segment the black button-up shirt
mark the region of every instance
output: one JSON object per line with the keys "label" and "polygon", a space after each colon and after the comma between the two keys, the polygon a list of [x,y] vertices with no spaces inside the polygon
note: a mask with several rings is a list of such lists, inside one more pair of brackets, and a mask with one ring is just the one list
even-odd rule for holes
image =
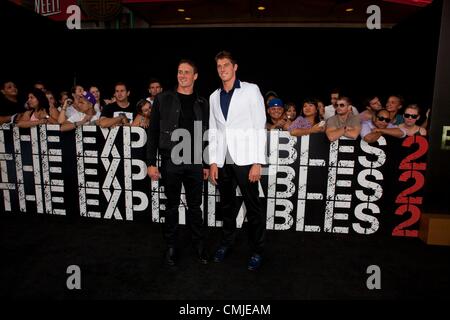
{"label": "black button-up shirt", "polygon": [[223,84],[220,93],[220,104],[225,120],[227,119],[227,118],[229,107],[233,93],[235,88],[240,88],[240,81],[236,78],[232,89],[228,92],[224,91]]}

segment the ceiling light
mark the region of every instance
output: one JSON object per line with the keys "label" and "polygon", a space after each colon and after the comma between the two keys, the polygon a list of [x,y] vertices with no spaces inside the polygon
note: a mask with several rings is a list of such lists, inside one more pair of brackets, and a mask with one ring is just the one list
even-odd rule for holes
{"label": "ceiling light", "polygon": [[354,11],[354,8],[349,8],[345,9],[346,12],[350,12]]}
{"label": "ceiling light", "polygon": [[187,21],[190,21],[192,19],[189,17],[185,17],[186,22]]}
{"label": "ceiling light", "polygon": [[178,8],[177,11],[180,12],[185,12],[185,9],[183,8]]}
{"label": "ceiling light", "polygon": [[267,8],[263,6],[259,6],[256,8],[260,11],[262,11],[266,9]]}

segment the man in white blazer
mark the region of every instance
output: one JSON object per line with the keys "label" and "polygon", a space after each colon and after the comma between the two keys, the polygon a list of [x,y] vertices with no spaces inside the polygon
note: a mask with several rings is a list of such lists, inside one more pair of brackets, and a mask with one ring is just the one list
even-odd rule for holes
{"label": "man in white blazer", "polygon": [[236,231],[236,219],[239,209],[236,199],[236,187],[240,188],[245,204],[247,215],[249,237],[252,253],[248,263],[248,270],[257,270],[261,265],[264,242],[266,221],[260,205],[258,182],[261,176],[261,165],[266,163],[266,140],[267,134],[265,130],[266,117],[265,113],[264,100],[257,85],[240,81],[235,77],[238,66],[229,52],[221,51],[215,58],[219,76],[222,81],[222,86],[210,95],[209,146],[210,178],[213,184],[217,185],[221,196],[221,206],[223,217],[223,237],[222,242],[214,257],[214,262],[221,262],[229,252],[233,244]]}

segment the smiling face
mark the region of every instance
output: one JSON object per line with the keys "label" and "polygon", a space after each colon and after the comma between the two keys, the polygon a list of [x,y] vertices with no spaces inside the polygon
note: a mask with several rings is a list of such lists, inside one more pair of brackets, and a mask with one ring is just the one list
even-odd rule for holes
{"label": "smiling face", "polygon": [[218,74],[222,81],[225,82],[231,81],[235,79],[236,73],[238,66],[237,64],[233,64],[230,59],[226,58],[222,58],[224,59],[218,59],[217,62],[217,68]]}
{"label": "smiling face", "polygon": [[295,106],[291,105],[287,108],[286,114],[289,120],[294,120],[296,117],[297,112],[296,111]]}
{"label": "smiling face", "polygon": [[277,121],[281,119],[284,113],[284,108],[279,106],[273,106],[268,109],[268,113],[272,120],[273,121]]}
{"label": "smiling face", "polygon": [[316,115],[318,111],[316,106],[314,104],[310,103],[304,103],[303,108],[303,113],[304,117],[309,117],[314,116]]}
{"label": "smiling face", "polygon": [[390,96],[388,100],[386,105],[386,109],[390,112],[398,112],[398,111],[401,107],[401,101],[398,97],[394,96]]}
{"label": "smiling face", "polygon": [[177,75],[178,85],[180,88],[187,89],[193,88],[195,80],[197,79],[198,75],[197,73],[194,73],[194,69],[190,64],[186,63],[181,63],[178,67],[178,71]]}
{"label": "smiling face", "polygon": [[390,113],[386,110],[382,110],[378,112],[378,114],[374,116],[374,121],[373,119],[374,124],[377,128],[382,129],[387,128],[387,127],[391,120],[390,117]]}
{"label": "smiling face", "polygon": [[115,86],[115,92],[114,97],[115,97],[117,102],[125,103],[128,101],[128,97],[130,93],[127,89],[125,85],[119,84]]}
{"label": "smiling face", "polygon": [[141,111],[143,116],[145,117],[149,117],[150,115],[151,110],[151,106],[150,102],[146,102],[142,107]]}

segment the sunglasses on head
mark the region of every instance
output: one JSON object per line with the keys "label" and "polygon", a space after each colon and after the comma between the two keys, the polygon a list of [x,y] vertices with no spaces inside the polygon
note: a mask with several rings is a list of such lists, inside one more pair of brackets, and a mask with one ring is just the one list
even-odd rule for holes
{"label": "sunglasses on head", "polygon": [[417,119],[419,115],[417,114],[411,114],[405,113],[404,116],[404,118],[408,118]]}
{"label": "sunglasses on head", "polygon": [[377,116],[378,121],[383,121],[387,123],[388,123],[392,120],[391,119],[387,117]]}

